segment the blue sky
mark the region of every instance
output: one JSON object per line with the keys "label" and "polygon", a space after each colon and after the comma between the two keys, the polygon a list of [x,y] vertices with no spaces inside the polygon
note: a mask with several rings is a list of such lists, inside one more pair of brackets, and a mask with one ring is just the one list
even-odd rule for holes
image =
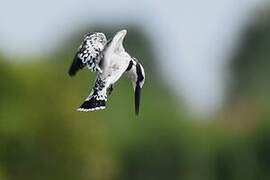
{"label": "blue sky", "polygon": [[167,84],[174,89],[177,94],[184,99],[186,105],[194,110],[199,114],[208,114],[217,110],[222,106],[226,87],[226,79],[229,74],[225,68],[226,64],[235,51],[240,40],[241,33],[245,26],[251,19],[257,9],[264,4],[267,0],[206,0],[202,1],[194,0],[169,0],[165,1],[145,0],[126,0],[104,1],[80,0],[49,0],[43,1],[29,0],[21,1],[9,0],[1,3],[0,10],[0,50],[13,61],[17,61],[16,57],[18,54],[27,55],[47,54],[56,47],[64,38],[77,29],[85,24],[89,25],[97,23],[107,25],[118,25],[119,29],[124,28],[126,23],[131,24],[138,24],[143,28],[151,40],[157,53],[156,55],[160,69]]}

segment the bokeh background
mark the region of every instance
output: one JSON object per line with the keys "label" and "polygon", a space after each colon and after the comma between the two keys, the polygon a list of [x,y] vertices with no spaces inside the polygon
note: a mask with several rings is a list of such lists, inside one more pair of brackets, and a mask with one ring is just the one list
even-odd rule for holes
{"label": "bokeh background", "polygon": [[[208,0],[199,2],[194,0],[166,1],[143,0],[129,1],[120,0],[109,2],[76,0],[42,1],[27,0],[29,1],[9,1],[1,2],[0,11],[0,174],[0,180],[59,180],[63,179],[94,180],[149,180],[154,179],[209,180],[270,179],[270,20],[270,2],[261,0]],[[126,50],[142,62],[146,72],[146,81],[142,93],[141,111],[139,117],[135,116],[133,104],[133,93],[131,83],[123,79],[118,82],[105,110],[88,113],[77,112],[76,109],[88,94],[96,76],[88,71],[82,71],[74,78],[70,78],[66,73],[84,33],[91,31],[103,31],[109,38],[122,28],[128,29],[125,45]]]}

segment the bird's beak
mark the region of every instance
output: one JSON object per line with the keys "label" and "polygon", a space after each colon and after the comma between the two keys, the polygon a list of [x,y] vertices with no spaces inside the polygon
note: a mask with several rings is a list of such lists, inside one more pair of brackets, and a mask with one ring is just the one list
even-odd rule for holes
{"label": "bird's beak", "polygon": [[137,116],[139,114],[140,102],[141,92],[141,88],[138,83],[137,85],[136,83],[135,92],[135,112]]}

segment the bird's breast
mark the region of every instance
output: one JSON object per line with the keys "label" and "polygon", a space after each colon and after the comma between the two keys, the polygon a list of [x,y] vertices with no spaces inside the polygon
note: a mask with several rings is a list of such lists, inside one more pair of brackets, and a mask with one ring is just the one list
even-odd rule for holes
{"label": "bird's breast", "polygon": [[119,64],[112,64],[110,67],[111,70],[114,71],[118,71],[120,69]]}

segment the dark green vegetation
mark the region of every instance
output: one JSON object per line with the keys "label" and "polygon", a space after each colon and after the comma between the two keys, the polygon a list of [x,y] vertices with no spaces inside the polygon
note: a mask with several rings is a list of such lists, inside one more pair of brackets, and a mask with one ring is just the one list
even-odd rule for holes
{"label": "dark green vegetation", "polygon": [[[152,65],[155,61],[147,42],[140,32],[130,30],[126,43],[128,51],[137,56],[145,66],[147,77],[145,86],[142,93],[142,105],[139,117],[135,117],[132,86],[129,81],[119,81],[110,99],[106,110],[88,113],[80,113],[75,110],[88,94],[95,76],[87,71],[80,72],[75,78],[68,77],[67,72],[68,68],[78,44],[72,44],[66,47],[73,40],[67,40],[61,50],[48,57],[36,58],[27,63],[12,64],[0,57],[0,80],[1,84],[0,103],[0,180],[84,180],[88,179],[99,180],[152,180],[176,179],[189,180],[204,180],[219,179],[223,180],[256,179],[270,179],[270,137],[269,64],[270,33],[268,20],[268,26],[262,32],[259,25],[251,29],[252,36],[247,33],[251,39],[244,41],[240,54],[232,62],[232,70],[237,81],[233,84],[232,98],[222,112],[209,121],[203,122],[194,121],[187,116],[184,109],[171,92],[161,83],[157,79],[156,67]],[[263,85],[267,77],[268,86],[257,86],[257,82]],[[244,78],[250,76],[250,70],[257,78]],[[247,90],[243,89],[247,84],[252,84]],[[74,36],[78,43],[78,36]],[[252,51],[252,56],[247,55]]]}

